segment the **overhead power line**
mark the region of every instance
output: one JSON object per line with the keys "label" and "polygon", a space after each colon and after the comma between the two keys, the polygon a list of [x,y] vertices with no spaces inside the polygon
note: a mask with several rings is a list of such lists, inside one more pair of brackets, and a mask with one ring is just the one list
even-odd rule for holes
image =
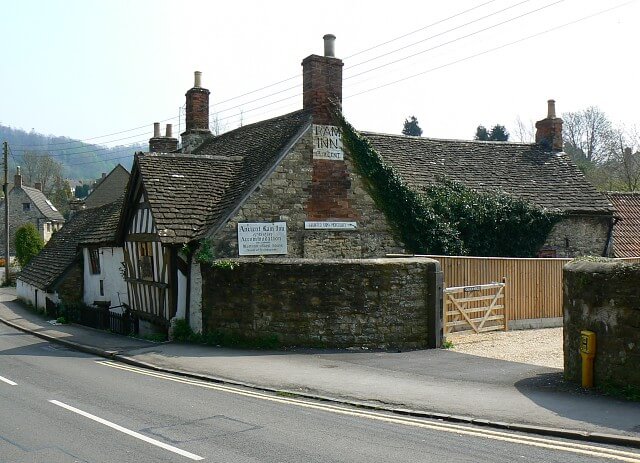
{"label": "overhead power line", "polygon": [[[343,99],[351,98],[383,88],[400,83],[413,78],[423,75],[493,52],[560,29],[592,18],[627,5],[634,2],[636,0],[631,0],[580,18],[510,42],[443,64],[412,75],[408,76],[352,94]],[[300,97],[299,93],[289,97],[283,98],[273,102],[243,111],[244,114],[268,107],[278,103]],[[77,154],[86,154],[111,149],[109,148],[101,148],[94,150],[88,150]],[[89,161],[85,164],[104,162],[109,160]],[[228,119],[239,115],[240,113],[235,114],[221,119],[220,120]],[[112,158],[113,160],[118,159],[130,158],[133,155],[130,155],[119,158]],[[560,2],[556,2],[541,8],[545,8]],[[146,138],[139,141],[146,142]],[[496,28],[499,24],[492,26]],[[403,59],[408,59],[411,57],[407,57]],[[503,21],[500,25],[505,23]],[[525,14],[530,14],[531,12]]]}
{"label": "overhead power line", "polygon": [[[497,0],[490,0],[479,5],[469,8],[410,32],[383,42],[348,56],[344,59],[348,59],[373,50],[423,31],[435,26],[446,22],[492,3]],[[22,148],[31,147],[57,146],[61,145],[72,144],[78,142],[87,142],[118,135],[148,127],[148,124],[106,134],[72,141],[47,144],[17,145]],[[215,105],[221,105],[270,88],[295,79],[299,79],[300,75],[295,75],[270,84],[215,103]],[[163,123],[178,119],[180,116],[174,116],[156,121]],[[101,143],[110,143],[113,141],[105,141]],[[285,89],[289,90],[298,86]]]}

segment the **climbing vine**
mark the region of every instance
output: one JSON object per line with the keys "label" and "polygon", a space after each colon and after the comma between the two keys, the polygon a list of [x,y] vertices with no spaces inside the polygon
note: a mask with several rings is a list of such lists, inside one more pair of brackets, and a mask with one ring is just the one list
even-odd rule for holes
{"label": "climbing vine", "polygon": [[385,164],[380,156],[366,139],[359,134],[344,118],[341,113],[336,112],[342,131],[344,145],[350,152],[357,170],[365,180],[369,192],[378,206],[385,214],[399,238],[410,252],[420,254],[531,257],[536,255],[552,228],[562,217],[561,213],[543,209],[526,201],[508,195],[500,191],[480,192],[442,177],[422,192],[409,188],[392,167]]}

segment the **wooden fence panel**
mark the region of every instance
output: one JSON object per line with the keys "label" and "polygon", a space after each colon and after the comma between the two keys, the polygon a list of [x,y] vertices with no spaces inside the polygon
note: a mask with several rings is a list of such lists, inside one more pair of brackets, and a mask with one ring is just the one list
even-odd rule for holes
{"label": "wooden fence panel", "polygon": [[[564,265],[572,260],[568,258],[502,258],[480,257],[439,256],[427,255],[440,262],[444,278],[444,287],[472,286],[502,281],[503,277],[507,279],[507,289],[505,301],[509,320],[516,320],[563,317],[563,305],[562,270]],[[640,257],[636,258],[622,258],[618,260],[630,263],[640,263]]]}

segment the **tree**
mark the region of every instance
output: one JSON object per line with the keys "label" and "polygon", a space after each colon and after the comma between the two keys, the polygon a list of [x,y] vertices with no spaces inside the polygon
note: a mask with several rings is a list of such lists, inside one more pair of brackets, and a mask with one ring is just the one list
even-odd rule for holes
{"label": "tree", "polygon": [[483,125],[479,125],[476,130],[475,140],[484,141],[508,141],[509,137],[509,134],[505,127],[497,123],[489,132]]}
{"label": "tree", "polygon": [[504,125],[496,124],[491,130],[489,135],[489,139],[493,141],[508,141],[509,137],[509,134]]}
{"label": "tree", "polygon": [[517,142],[524,143],[535,143],[535,126],[533,122],[526,123],[518,116],[516,119],[515,124],[516,128],[513,134]]}
{"label": "tree", "polygon": [[579,161],[583,159],[590,163],[596,163],[604,161],[608,158],[615,144],[615,132],[611,123],[605,114],[597,106],[591,106],[583,110],[575,112],[562,113],[563,125],[563,142],[567,153],[571,154],[575,161]]}
{"label": "tree", "polygon": [[15,243],[16,257],[22,268],[23,268],[28,264],[30,260],[40,252],[44,245],[43,240],[35,226],[31,223],[27,223],[17,229],[15,236]]}
{"label": "tree", "polygon": [[488,141],[489,139],[489,134],[487,130],[484,126],[480,125],[479,125],[476,130],[475,140],[484,141]]}
{"label": "tree", "polygon": [[402,132],[403,135],[414,136],[421,136],[423,132],[419,126],[417,118],[411,115],[410,120],[406,119],[405,118],[404,125]]}
{"label": "tree", "polygon": [[33,185],[37,182],[42,183],[42,190],[47,196],[52,193],[56,184],[62,182],[62,176],[63,168],[62,164],[53,159],[50,153],[46,152],[26,151],[23,157],[23,172],[27,184]]}

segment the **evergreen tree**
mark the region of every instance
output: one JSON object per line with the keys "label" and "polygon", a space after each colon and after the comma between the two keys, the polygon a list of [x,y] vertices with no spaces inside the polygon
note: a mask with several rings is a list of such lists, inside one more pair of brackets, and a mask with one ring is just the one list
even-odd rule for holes
{"label": "evergreen tree", "polygon": [[477,128],[475,136],[475,140],[484,141],[488,141],[489,139],[489,134],[487,130],[484,126],[480,125]]}
{"label": "evergreen tree", "polygon": [[497,123],[489,132],[483,125],[479,125],[476,130],[475,140],[484,141],[508,141],[509,137],[509,134],[505,127]]}
{"label": "evergreen tree", "polygon": [[508,141],[509,137],[509,134],[504,125],[496,124],[491,130],[489,136],[489,140],[496,141]]}
{"label": "evergreen tree", "polygon": [[414,136],[421,136],[423,132],[419,126],[417,118],[411,115],[410,120],[405,119],[403,128],[402,133],[403,135]]}

